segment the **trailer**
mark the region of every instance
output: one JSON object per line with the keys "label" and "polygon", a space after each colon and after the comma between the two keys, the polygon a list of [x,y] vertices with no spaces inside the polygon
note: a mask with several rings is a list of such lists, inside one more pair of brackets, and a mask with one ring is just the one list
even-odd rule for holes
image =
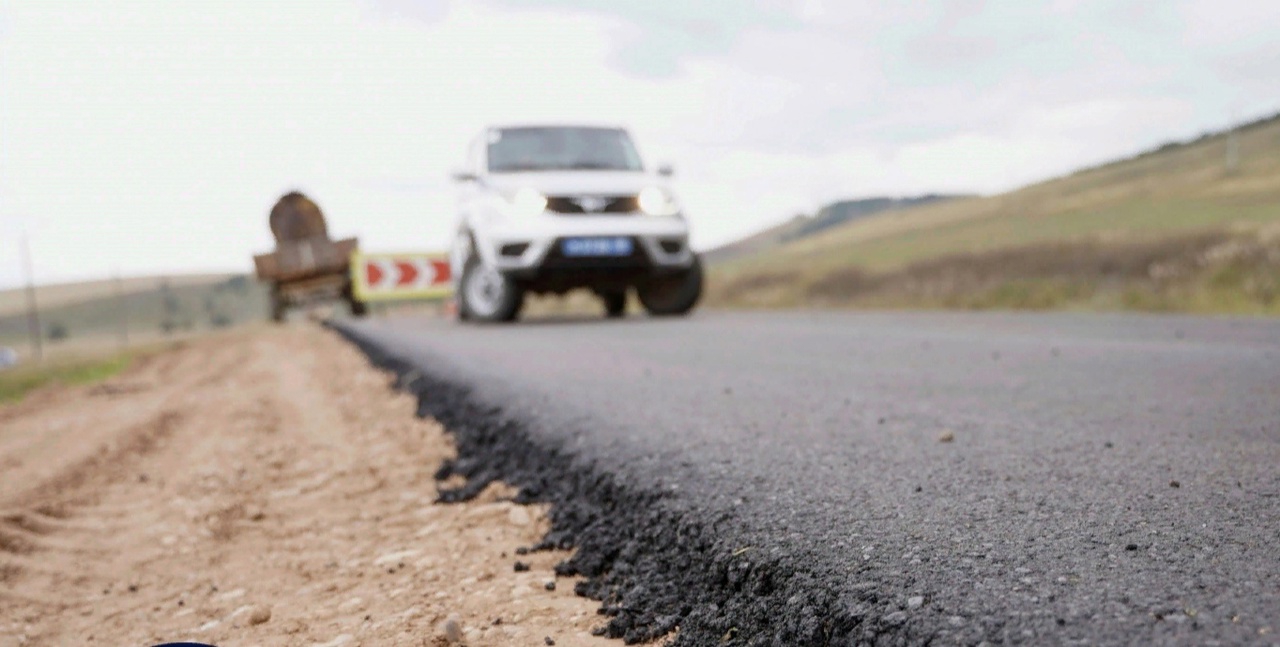
{"label": "trailer", "polygon": [[270,313],[273,321],[282,322],[290,308],[305,307],[324,302],[342,301],[348,304],[353,315],[364,316],[367,312],[367,304],[356,296],[352,283],[351,258],[358,248],[358,239],[353,237],[337,240],[330,239],[322,214],[316,205],[300,193],[294,192],[282,197],[271,211],[269,222],[277,243],[275,251],[254,256],[255,270],[258,279],[270,285]]}

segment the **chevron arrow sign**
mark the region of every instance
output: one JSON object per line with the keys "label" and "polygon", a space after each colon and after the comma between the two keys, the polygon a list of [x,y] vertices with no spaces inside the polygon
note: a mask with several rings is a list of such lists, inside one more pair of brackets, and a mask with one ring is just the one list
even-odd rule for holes
{"label": "chevron arrow sign", "polygon": [[418,253],[368,253],[358,252],[353,255],[351,266],[354,296],[361,301],[373,301],[428,298],[447,296],[451,291],[449,262],[446,254]]}

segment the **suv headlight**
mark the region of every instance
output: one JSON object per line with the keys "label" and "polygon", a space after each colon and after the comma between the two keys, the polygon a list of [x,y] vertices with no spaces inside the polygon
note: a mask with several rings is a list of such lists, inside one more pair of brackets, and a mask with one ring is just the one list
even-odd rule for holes
{"label": "suv headlight", "polygon": [[521,216],[533,216],[545,212],[547,205],[547,198],[536,190],[528,187],[523,187],[512,193],[505,195],[514,215]]}
{"label": "suv headlight", "polygon": [[674,195],[669,191],[660,187],[652,186],[644,189],[637,195],[637,202],[641,211],[647,215],[656,216],[671,216],[679,213],[680,207]]}

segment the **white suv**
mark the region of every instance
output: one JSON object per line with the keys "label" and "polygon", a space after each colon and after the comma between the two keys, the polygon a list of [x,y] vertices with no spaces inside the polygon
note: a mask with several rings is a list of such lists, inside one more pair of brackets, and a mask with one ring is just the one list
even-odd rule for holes
{"label": "white suv", "polygon": [[616,127],[542,125],[489,127],[472,142],[466,168],[453,174],[461,185],[458,226],[450,258],[459,318],[486,321],[511,321],[518,317],[526,293],[564,293],[573,289],[588,288],[600,297],[609,316],[623,316],[629,289],[634,289],[641,304],[652,315],[684,315],[694,308],[702,292],[702,269],[698,257],[688,246],[688,227],[679,202],[669,186],[670,168],[665,166],[656,173],[647,172],[626,129]]}

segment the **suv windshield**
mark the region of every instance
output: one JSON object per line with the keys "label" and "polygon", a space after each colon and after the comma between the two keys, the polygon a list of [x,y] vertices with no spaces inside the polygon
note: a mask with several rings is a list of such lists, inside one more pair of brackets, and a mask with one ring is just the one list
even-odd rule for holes
{"label": "suv windshield", "polygon": [[487,149],[488,170],[495,173],[528,171],[591,170],[639,171],[642,167],[639,157],[626,131],[612,128],[566,127],[522,127],[490,131]]}

